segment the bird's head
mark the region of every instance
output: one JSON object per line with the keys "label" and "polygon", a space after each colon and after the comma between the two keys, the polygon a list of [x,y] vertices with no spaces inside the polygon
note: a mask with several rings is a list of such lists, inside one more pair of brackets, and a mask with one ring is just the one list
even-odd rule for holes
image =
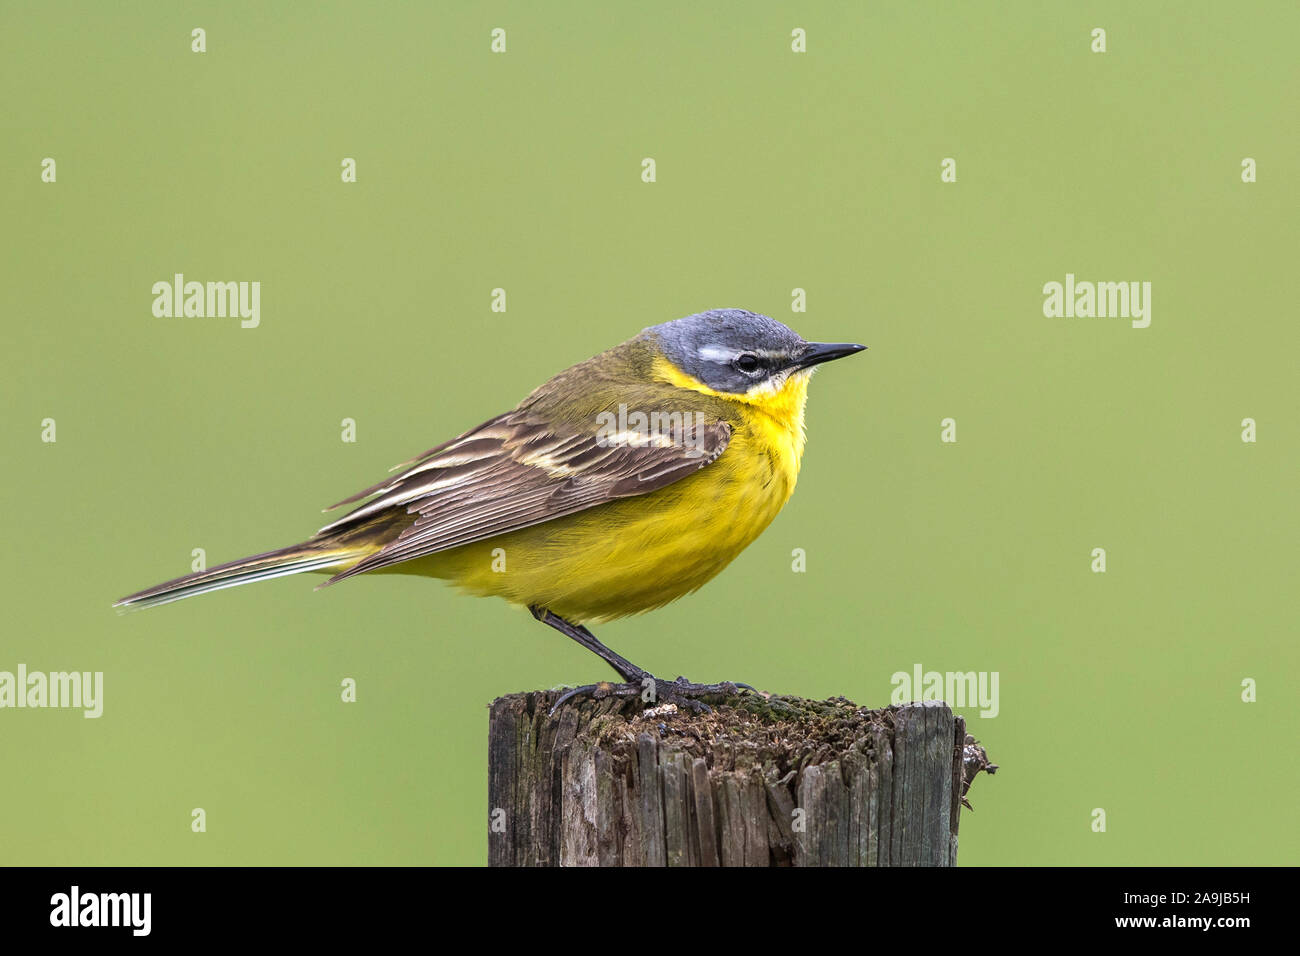
{"label": "bird's head", "polygon": [[647,328],[642,334],[649,337],[660,353],[684,379],[674,383],[755,404],[763,404],[785,393],[788,385],[804,386],[815,365],[859,352],[866,346],[852,344],[807,342],[790,328],[767,316],[739,309],[716,309]]}

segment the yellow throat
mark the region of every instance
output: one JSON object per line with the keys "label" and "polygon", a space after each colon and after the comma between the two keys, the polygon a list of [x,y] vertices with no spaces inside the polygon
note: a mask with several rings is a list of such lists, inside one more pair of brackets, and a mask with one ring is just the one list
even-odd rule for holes
{"label": "yellow throat", "polygon": [[734,411],[737,420],[749,434],[748,441],[754,445],[754,450],[774,453],[788,483],[787,497],[793,490],[798,474],[805,441],[805,410],[808,384],[814,369],[797,370],[776,383],[764,382],[742,394],[719,392],[680,370],[665,358],[656,357],[651,372],[659,380],[677,387],[692,390],[727,402]]}

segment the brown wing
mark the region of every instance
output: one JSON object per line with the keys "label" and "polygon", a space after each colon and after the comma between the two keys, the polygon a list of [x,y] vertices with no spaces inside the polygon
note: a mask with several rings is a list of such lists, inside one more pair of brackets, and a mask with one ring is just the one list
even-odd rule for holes
{"label": "brown wing", "polygon": [[680,423],[658,435],[610,440],[596,432],[556,429],[524,408],[493,419],[454,440],[424,453],[399,474],[338,504],[344,504],[374,495],[372,500],[318,532],[318,536],[334,534],[384,511],[400,508],[418,517],[399,536],[331,581],[498,536],[618,499],[649,493],[705,467],[723,453],[731,436],[731,426],[723,420],[691,425]]}

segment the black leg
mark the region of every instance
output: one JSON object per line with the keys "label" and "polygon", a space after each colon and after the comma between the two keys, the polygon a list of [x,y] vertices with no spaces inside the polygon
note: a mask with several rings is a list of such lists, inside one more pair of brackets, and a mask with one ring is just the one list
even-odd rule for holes
{"label": "black leg", "polygon": [[536,619],[556,629],[606,661],[625,681],[638,683],[643,679],[650,676],[646,671],[638,667],[604,645],[584,626],[573,624],[544,608],[533,606],[528,608]]}
{"label": "black leg", "polygon": [[628,698],[638,696],[648,703],[663,701],[683,705],[696,712],[707,712],[711,709],[698,698],[704,696],[730,696],[740,688],[754,690],[749,684],[729,682],[714,684],[694,684],[681,677],[671,682],[661,680],[635,665],[600,642],[586,627],[572,623],[542,607],[532,605],[529,609],[536,619],[554,628],[598,656],[612,667],[626,683],[619,685],[604,683],[573,688],[560,697],[552,708],[552,713],[568,700],[578,696],[615,696]]}

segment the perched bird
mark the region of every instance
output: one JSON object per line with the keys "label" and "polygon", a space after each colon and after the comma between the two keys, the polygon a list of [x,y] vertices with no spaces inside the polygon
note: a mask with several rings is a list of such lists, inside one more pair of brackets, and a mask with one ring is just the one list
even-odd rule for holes
{"label": "perched bird", "polygon": [[303,572],[331,573],[324,586],[363,573],[406,573],[445,579],[474,594],[503,596],[600,656],[628,683],[587,685],[570,693],[648,693],[661,699],[693,701],[732,685],[661,681],[601,644],[585,626],[656,608],[703,586],[767,528],[794,490],[804,446],[804,412],[808,383],[816,365],[861,351],[862,345],[810,343],[773,318],[730,308],[710,311],[647,328],[630,340],[554,376],[511,410],[399,466],[401,472],[331,507],[364,502],[304,542],[190,574],[120,599],[115,607],[149,607],[232,586]]}

